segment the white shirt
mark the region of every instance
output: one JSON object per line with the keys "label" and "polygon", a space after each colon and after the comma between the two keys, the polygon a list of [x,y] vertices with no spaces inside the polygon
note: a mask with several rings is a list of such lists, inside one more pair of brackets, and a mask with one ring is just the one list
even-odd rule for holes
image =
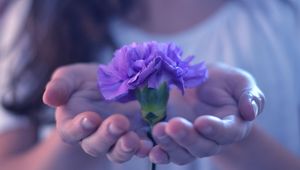
{"label": "white shirt", "polygon": [[[154,40],[161,42],[174,42],[184,49],[184,55],[196,55],[198,61],[203,60],[210,62],[222,62],[245,69],[255,77],[258,85],[265,94],[267,102],[263,113],[257,120],[258,124],[261,126],[279,142],[292,152],[300,155],[300,103],[299,99],[300,95],[299,91],[300,79],[299,73],[300,63],[300,50],[299,21],[291,6],[283,4],[281,1],[265,1],[254,0],[242,2],[236,1],[231,1],[226,5],[217,13],[206,21],[178,34],[167,36],[147,33],[140,29],[127,24],[117,19],[111,23],[111,28],[113,37],[117,42],[119,46],[133,42],[141,42]],[[177,166],[171,166],[171,169],[181,170],[182,169],[211,168],[196,161],[189,165],[183,167]],[[164,165],[162,169],[166,168]]]}
{"label": "white shirt", "polygon": [[[282,4],[280,0],[268,1],[253,0],[251,1],[230,1],[215,14],[209,18],[203,23],[197,25],[183,32],[177,34],[165,36],[162,35],[150,34],[116,19],[111,24],[111,33],[119,46],[133,42],[141,42],[153,40],[164,42],[174,42],[183,48],[185,55],[195,55],[198,61],[203,60],[210,62],[222,62],[245,69],[255,77],[259,86],[265,94],[267,103],[263,114],[258,118],[257,122],[280,143],[293,152],[300,155],[300,126],[299,103],[300,92],[299,88],[300,83],[298,74],[300,66],[299,31],[299,22],[291,6]],[[213,168],[208,162],[201,159],[185,166],[168,165],[166,166],[159,166],[158,169],[169,169],[179,170],[188,169]],[[18,126],[14,121],[21,122],[25,122],[20,119],[13,117],[1,110],[0,115],[0,132]],[[113,165],[115,169],[145,169],[147,166],[147,160],[135,158],[133,160],[121,165]],[[13,121],[6,121],[9,119]]]}

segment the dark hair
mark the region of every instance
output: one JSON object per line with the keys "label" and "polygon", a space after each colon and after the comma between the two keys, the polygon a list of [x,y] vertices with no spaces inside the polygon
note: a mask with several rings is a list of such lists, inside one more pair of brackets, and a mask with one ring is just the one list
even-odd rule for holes
{"label": "dark hair", "polygon": [[[95,52],[105,46],[114,46],[113,40],[109,34],[107,24],[108,20],[114,15],[124,14],[132,5],[132,0],[30,0],[32,1],[28,17],[26,20],[23,30],[18,37],[13,47],[17,47],[19,41],[25,36],[29,36],[29,42],[26,51],[18,58],[22,58],[22,64],[21,69],[15,70],[12,73],[8,92],[2,103],[5,108],[16,113],[32,113],[43,105],[41,100],[44,87],[53,71],[59,66],[77,62],[88,62],[92,60],[95,55]],[[0,18],[4,11],[15,0],[0,0]],[[28,84],[29,89],[26,89],[27,93],[23,96],[19,96],[17,88],[25,82]],[[292,0],[281,0],[282,3],[294,8]],[[29,77],[33,77],[39,81],[23,81]]]}
{"label": "dark hair", "polygon": [[[42,106],[42,96],[44,88],[52,73],[57,67],[68,64],[78,62],[89,62],[95,57],[95,53],[105,46],[113,46],[113,40],[109,34],[107,24],[110,17],[124,13],[129,8],[130,0],[40,0],[32,0],[31,6],[23,30],[19,35],[12,48],[16,47],[18,43],[25,36],[29,36],[28,46],[26,43],[26,52],[22,54],[22,67],[17,65],[22,68],[12,72],[11,78],[9,84],[9,90],[5,96],[10,96],[3,98],[2,103],[5,109],[12,111],[17,114],[28,114],[33,113]],[[28,83],[25,95],[19,96],[18,89],[22,83]],[[23,81],[29,77],[36,79],[38,81]],[[8,6],[10,0],[7,0],[4,6]],[[2,11],[4,9],[3,4]]]}

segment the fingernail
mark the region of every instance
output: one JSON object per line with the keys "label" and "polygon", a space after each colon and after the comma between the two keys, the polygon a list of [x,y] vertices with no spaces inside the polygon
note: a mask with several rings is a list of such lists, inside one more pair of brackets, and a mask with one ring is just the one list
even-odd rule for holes
{"label": "fingernail", "polygon": [[147,148],[152,148],[153,147],[153,143],[151,141],[147,140],[141,140],[142,145]]}
{"label": "fingernail", "polygon": [[122,141],[121,143],[121,147],[124,152],[129,152],[127,153],[133,152],[134,149],[132,147],[128,146],[126,146],[125,142]]}
{"label": "fingernail", "polygon": [[114,124],[110,124],[108,127],[109,132],[114,135],[119,135],[123,133],[124,131],[115,125]]}
{"label": "fingernail", "polygon": [[201,132],[205,135],[211,135],[213,132],[213,128],[211,126],[208,126],[204,127],[202,130],[201,128]]}
{"label": "fingernail", "polygon": [[177,132],[177,133],[176,137],[180,139],[184,138],[187,134],[187,132],[185,130],[181,129]]}
{"label": "fingernail", "polygon": [[168,162],[169,162],[169,160],[167,156],[166,155],[158,154],[160,153],[156,153],[154,154],[150,154],[150,158],[149,156],[151,162],[155,163],[156,164],[164,164]]}
{"label": "fingernail", "polygon": [[164,131],[160,131],[156,133],[155,136],[156,138],[159,142],[160,143],[166,144],[170,142],[170,138],[168,137]]}
{"label": "fingernail", "polygon": [[88,119],[89,118],[84,117],[81,122],[82,125],[84,129],[89,130],[95,129],[97,125]]}
{"label": "fingernail", "polygon": [[158,139],[160,143],[164,143],[165,144],[170,142],[170,141],[169,137],[165,135],[160,135],[162,136],[157,136],[157,140]]}
{"label": "fingernail", "polygon": [[136,155],[137,156],[141,158],[143,158],[147,156],[148,156],[148,154],[152,148],[153,147],[153,143],[151,141],[147,140],[141,140],[141,148],[143,148],[143,152],[137,152]]}
{"label": "fingernail", "polygon": [[256,102],[254,101],[256,100],[252,100],[251,103],[251,104],[253,108],[254,114],[255,112],[255,118],[258,114],[258,106]]}

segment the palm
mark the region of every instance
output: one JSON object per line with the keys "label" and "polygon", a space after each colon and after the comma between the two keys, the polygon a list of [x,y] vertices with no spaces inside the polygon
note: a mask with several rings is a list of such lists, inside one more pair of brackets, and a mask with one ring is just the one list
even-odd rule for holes
{"label": "palm", "polygon": [[76,91],[72,95],[68,101],[68,103],[60,108],[59,112],[63,111],[64,113],[68,113],[70,117],[74,117],[78,114],[82,112],[91,111],[98,113],[102,119],[104,119],[115,113],[121,113],[125,115],[129,120],[131,125],[131,129],[138,132],[142,135],[146,135],[140,132],[145,132],[147,127],[145,123],[142,119],[141,114],[139,114],[139,107],[138,103],[134,101],[124,104],[116,102],[104,100],[99,92],[96,81],[97,81],[96,76],[91,76],[89,77],[85,77],[86,81],[84,81]]}
{"label": "palm", "polygon": [[[224,69],[216,67],[218,69],[210,68],[209,77],[206,82],[196,89],[188,89],[184,96],[176,89],[171,90],[168,106],[167,120],[168,120],[174,117],[183,117],[192,122],[199,116],[204,115],[213,115],[222,118],[231,114],[238,114],[238,108],[237,99],[234,99],[231,84],[237,84],[236,82],[231,83],[227,80],[234,80],[230,75],[237,75],[223,70],[229,70],[228,68]],[[80,68],[73,67],[77,71],[71,70],[74,72],[80,77],[80,86],[73,92],[66,105],[62,106],[63,112],[68,113],[70,117],[74,117],[81,112],[92,111],[97,113],[104,119],[114,113],[121,113],[127,116],[130,121],[132,130],[138,131],[142,130],[143,132],[147,128],[147,124],[142,119],[139,109],[139,105],[136,101],[124,104],[110,101],[105,101],[99,92],[97,85],[97,78],[96,71],[98,67],[84,66]]]}
{"label": "palm", "polygon": [[[198,89],[198,96],[199,102],[197,106],[195,107],[198,113],[215,115],[218,117],[222,118],[231,114],[234,114],[238,112],[238,106],[237,102],[231,94],[232,94],[232,92],[226,91],[226,85],[225,83],[217,79],[213,79],[213,78],[208,80],[203,86]],[[220,86],[224,86],[223,88]]]}
{"label": "palm", "polygon": [[[229,115],[238,113],[238,106],[237,99],[233,95],[233,91],[231,85],[230,80],[228,76],[228,72],[223,72],[223,69],[220,69],[218,66],[217,69],[210,69],[209,77],[206,82],[201,85],[196,89],[192,89],[186,90],[186,94],[184,96],[177,90],[172,91],[168,109],[170,113],[169,113],[168,117],[170,118],[178,116],[183,117],[193,122],[198,116],[205,115],[213,115],[218,117],[223,118]],[[240,74],[237,76],[241,76]],[[232,72],[229,73],[232,74]]]}
{"label": "palm", "polygon": [[[215,149],[204,148],[202,152],[198,153],[194,146],[190,145],[192,141],[198,140],[197,144],[209,140],[213,140],[212,144],[229,144],[240,140],[245,137],[250,128],[249,123],[242,121],[239,115],[239,111],[245,120],[253,120],[257,114],[262,111],[264,100],[264,96],[256,86],[254,80],[248,75],[239,70],[218,66],[209,67],[209,78],[205,83],[194,89],[190,89],[186,90],[185,95],[181,95],[180,91],[175,89],[171,89],[167,110],[167,121],[175,117],[182,117],[193,123],[193,127],[189,126],[180,119],[174,119],[166,123],[161,123],[154,127],[153,133],[155,139],[155,129],[164,133],[173,139],[175,143],[168,145],[170,150],[180,150],[186,153],[186,147],[195,155],[203,155],[203,152],[210,152]],[[139,104],[135,101],[124,104],[115,102],[105,101],[99,92],[97,85],[97,65],[83,65],[73,65],[65,67],[56,71],[46,89],[43,100],[50,106],[56,107],[56,117],[58,129],[62,138],[69,143],[81,141],[81,145],[85,152],[93,156],[105,153],[113,146],[114,151],[109,154],[110,158],[117,159],[116,154],[120,153],[121,141],[135,141],[137,147],[140,138],[146,137],[148,126],[141,117]],[[206,126],[218,129],[218,134],[213,136],[205,135],[205,141],[195,130],[201,132]],[[178,137],[176,127],[180,127],[190,134],[191,138],[186,141],[176,141]],[[124,131],[128,132],[118,138],[112,132],[110,128],[112,124],[125,125],[121,126]],[[97,126],[91,130],[83,120],[93,120]],[[142,154],[148,154],[149,148],[145,146],[139,148]],[[124,115],[128,118],[131,129],[128,129],[128,121],[122,116],[118,115],[110,116],[116,113],[120,113]],[[204,115],[213,115],[222,119],[208,119],[212,116],[201,116]],[[128,160],[133,154],[125,154],[124,160]],[[253,101],[258,105],[257,110],[253,109]],[[181,152],[173,152],[177,155]],[[167,127],[170,131],[165,131]],[[137,133],[127,131],[131,130]],[[170,161],[176,162],[176,159]],[[233,114],[234,116],[226,117]]]}

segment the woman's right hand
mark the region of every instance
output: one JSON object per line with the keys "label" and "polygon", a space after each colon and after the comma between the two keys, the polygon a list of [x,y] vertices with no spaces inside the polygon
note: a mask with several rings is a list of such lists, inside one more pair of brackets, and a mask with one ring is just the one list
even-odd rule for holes
{"label": "woman's right hand", "polygon": [[[130,159],[135,155],[142,157],[146,157],[152,147],[152,143],[146,139],[146,125],[137,113],[138,109],[137,103],[133,102],[124,105],[113,102],[105,101],[99,92],[97,86],[97,74],[98,64],[75,64],[62,67],[56,70],[46,87],[43,98],[44,103],[55,108],[56,127],[63,141],[70,144],[80,144],[81,148],[88,154],[95,157],[105,155],[112,161],[121,163]],[[122,113],[123,114],[113,114],[111,113]]]}

